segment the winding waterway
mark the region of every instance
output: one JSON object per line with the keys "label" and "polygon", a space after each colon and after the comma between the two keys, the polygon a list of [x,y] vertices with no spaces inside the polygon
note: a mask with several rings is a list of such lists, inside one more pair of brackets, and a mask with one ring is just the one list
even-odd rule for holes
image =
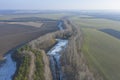
{"label": "winding waterway", "polygon": [[[57,43],[51,50],[50,48],[50,52],[49,50],[47,54],[49,55],[51,69],[53,77],[53,80],[63,80],[63,74],[61,69],[61,65],[60,61],[61,53],[65,48],[67,46],[68,40],[61,39],[57,39]],[[61,25],[64,23],[60,22],[59,21],[58,28],[62,31],[63,30],[63,26]]]}
{"label": "winding waterway", "polygon": [[15,51],[11,51],[3,58],[5,59],[3,63],[1,64],[0,65],[0,80],[12,80],[12,76],[13,76],[16,70],[16,62],[12,60],[11,56],[14,52]]}
{"label": "winding waterway", "polygon": [[[57,40],[57,44],[55,46],[54,45],[52,49],[49,50],[47,54],[48,54],[50,58],[51,68],[53,75],[53,80],[63,80],[63,76],[61,68],[60,58],[61,54],[60,54],[62,50],[64,50],[68,42],[68,40],[60,39],[55,39]],[[5,59],[3,63],[1,64],[0,65],[0,80],[12,80],[12,78],[16,70],[16,62],[12,60],[12,57],[11,56],[14,52],[14,50],[12,50],[6,54],[4,58]],[[63,26],[61,25],[64,23],[60,22],[59,21],[58,28],[61,30],[63,30]]]}
{"label": "winding waterway", "polygon": [[62,50],[64,50],[68,42],[68,40],[58,39],[57,38],[58,43],[47,53],[49,55],[50,59],[50,63],[53,76],[53,80],[63,80],[63,76],[61,68],[60,58],[61,54],[60,54]]}

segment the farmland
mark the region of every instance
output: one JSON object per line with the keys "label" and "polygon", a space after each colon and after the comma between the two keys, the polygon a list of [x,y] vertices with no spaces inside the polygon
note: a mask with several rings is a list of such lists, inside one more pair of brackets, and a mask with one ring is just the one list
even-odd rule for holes
{"label": "farmland", "polygon": [[[16,72],[15,79],[30,78],[26,76],[30,73],[24,72],[22,72],[26,70],[20,70],[22,69],[20,68],[25,69],[25,67],[31,68],[32,62],[34,63],[34,68],[36,68],[36,70],[34,69],[29,72],[33,72],[31,77],[35,78],[36,80],[40,78],[44,78],[52,80],[52,75],[50,69],[48,56],[45,54],[56,42],[55,38],[61,38],[68,39],[69,43],[66,49],[62,53],[61,59],[62,69],[65,75],[65,79],[74,80],[90,80],[88,79],[95,80],[119,80],[120,78],[120,70],[119,72],[120,64],[120,58],[119,60],[120,54],[120,48],[119,50],[120,42],[119,36],[120,32],[120,23],[118,20],[114,20],[106,18],[97,18],[92,16],[86,15],[75,14],[67,13],[58,13],[50,14],[48,13],[44,14],[40,14],[36,13],[38,14],[18,14],[1,16],[0,21],[0,53],[1,57],[8,51],[17,46],[24,43],[29,42],[31,42],[27,44],[29,45],[27,51],[25,45],[25,49],[18,48],[18,50],[21,49],[20,54],[21,55],[16,57],[18,57],[22,56],[20,66],[17,58],[17,60],[16,60],[18,67]],[[64,30],[69,32],[62,33],[65,31],[59,33],[59,32],[60,31],[56,32],[59,28],[55,26],[58,26],[59,21],[60,21],[64,22],[63,27],[64,28],[68,30]],[[40,49],[44,50],[42,54],[41,50],[39,53],[39,49]],[[31,59],[31,56],[37,58],[35,59]],[[26,73],[26,75],[22,75],[22,77],[19,76],[24,73]],[[16,55],[19,55],[19,52],[16,52]],[[30,59],[34,61],[29,61]],[[42,68],[40,68],[36,67],[38,66]],[[32,55],[29,54],[31,53]],[[43,67],[46,66],[45,68]]]}
{"label": "farmland", "polygon": [[[120,26],[119,28],[120,24],[120,22],[119,21],[115,21],[107,19],[101,18],[96,18],[89,16],[84,17],[78,16],[76,17],[72,17],[72,18],[75,22],[76,23],[80,25],[81,25],[81,27],[85,28],[89,28],[102,29],[110,28],[111,29],[120,30]],[[84,15],[83,14],[83,16],[84,16]]]}
{"label": "farmland", "polygon": [[83,32],[84,42],[82,50],[84,54],[84,55],[87,60],[89,66],[89,70],[90,68],[95,74],[93,75],[98,77],[97,73],[99,73],[104,79],[105,80],[119,80],[120,78],[120,70],[119,72],[120,64],[119,66],[120,62],[120,58],[119,60],[120,54],[120,50],[119,48],[120,44],[120,40],[115,37],[114,36],[104,32],[103,32],[98,29],[109,29],[114,31],[115,30],[120,31],[120,23],[119,21],[115,21],[107,19],[100,18],[96,18],[88,16],[85,16],[85,18],[78,16],[77,17],[73,17],[71,18],[74,22],[75,23],[79,26],[80,26]]}
{"label": "farmland", "polygon": [[[2,58],[2,54],[6,53],[8,51],[13,48],[14,48],[19,45],[34,39],[40,36],[48,33],[51,32],[58,30],[58,28],[56,27],[58,23],[58,21],[56,20],[46,19],[42,18],[42,19],[40,18],[36,19],[35,17],[36,21],[35,22],[33,17],[31,18],[32,17],[27,18],[29,17],[25,18],[27,17],[23,18],[24,17],[20,18],[18,16],[17,20],[19,21],[15,21],[14,19],[1,21],[0,24],[0,45],[1,43],[0,50],[0,54]],[[43,21],[45,22],[42,22]]]}

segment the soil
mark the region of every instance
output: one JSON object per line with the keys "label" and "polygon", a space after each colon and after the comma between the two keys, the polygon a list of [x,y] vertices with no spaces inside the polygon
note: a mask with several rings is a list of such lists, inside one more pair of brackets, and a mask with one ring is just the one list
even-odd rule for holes
{"label": "soil", "polygon": [[53,22],[44,22],[44,24],[39,28],[38,28],[31,26],[16,24],[12,24],[0,23],[0,58],[2,58],[3,54],[7,52],[13,48],[14,48],[19,45],[32,40],[45,34],[56,31],[57,30],[59,29],[55,26],[57,26],[57,22],[51,21]]}

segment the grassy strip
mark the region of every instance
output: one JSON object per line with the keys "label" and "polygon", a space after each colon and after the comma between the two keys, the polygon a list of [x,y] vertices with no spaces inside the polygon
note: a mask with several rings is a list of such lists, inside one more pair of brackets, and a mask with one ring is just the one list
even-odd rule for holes
{"label": "grassy strip", "polygon": [[30,63],[30,56],[28,54],[24,54],[21,52],[28,49],[28,46],[26,45],[18,49],[17,50],[17,51],[15,55],[15,58],[18,63],[18,69],[16,74],[14,78],[14,80],[28,80],[28,76]]}
{"label": "grassy strip", "polygon": [[16,54],[14,56],[16,57],[14,58],[18,63],[18,69],[14,78],[14,80],[28,80],[29,69],[30,65],[30,56],[27,54],[23,53],[23,51],[30,51],[34,53],[36,58],[35,61],[35,65],[36,67],[34,76],[34,80],[44,80],[44,66],[43,62],[42,55],[41,51],[34,49],[33,50],[30,46],[26,45],[18,49],[17,50]]}
{"label": "grassy strip", "polygon": [[27,77],[29,70],[29,63],[30,59],[28,55],[24,56],[22,64],[21,64],[19,69],[18,72],[18,73],[14,80],[28,80]]}
{"label": "grassy strip", "polygon": [[44,71],[44,66],[42,56],[43,58],[41,51],[35,50],[31,51],[35,54],[36,58],[35,62],[36,68],[34,76],[34,80],[44,80],[44,73],[43,75]]}

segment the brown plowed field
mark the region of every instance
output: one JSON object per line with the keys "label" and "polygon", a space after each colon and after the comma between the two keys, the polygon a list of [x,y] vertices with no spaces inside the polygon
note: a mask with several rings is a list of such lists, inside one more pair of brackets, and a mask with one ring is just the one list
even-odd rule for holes
{"label": "brown plowed field", "polygon": [[6,22],[0,23],[0,57],[5,53],[11,49],[25,42],[36,38],[45,34],[58,30],[57,25],[57,21],[51,21],[49,22],[45,22],[41,23],[44,24],[40,26],[42,27],[35,27],[32,25],[33,26],[28,25],[14,24],[10,24]]}

